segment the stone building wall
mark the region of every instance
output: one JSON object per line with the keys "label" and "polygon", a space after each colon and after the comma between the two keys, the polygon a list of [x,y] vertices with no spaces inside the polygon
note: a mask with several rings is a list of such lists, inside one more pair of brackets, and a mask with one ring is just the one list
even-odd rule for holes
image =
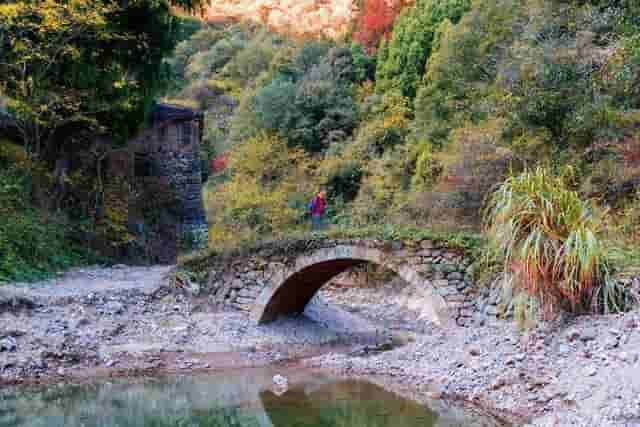
{"label": "stone building wall", "polygon": [[134,239],[131,245],[135,248],[128,251],[127,258],[133,262],[148,262],[175,263],[180,249],[203,246],[208,243],[208,227],[202,197],[202,173],[199,153],[202,134],[202,114],[189,109],[165,105],[159,105],[154,112],[151,125],[128,143],[125,148],[112,153],[109,159],[108,180],[125,179],[130,185],[127,204],[128,228]]}

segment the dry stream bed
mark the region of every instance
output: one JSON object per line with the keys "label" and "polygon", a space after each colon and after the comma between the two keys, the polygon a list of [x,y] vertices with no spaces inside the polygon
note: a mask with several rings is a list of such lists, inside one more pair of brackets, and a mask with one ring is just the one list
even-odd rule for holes
{"label": "dry stream bed", "polygon": [[446,419],[456,420],[461,407],[493,418],[476,417],[466,425],[615,426],[640,426],[640,312],[614,316],[584,317],[541,326],[524,333],[508,322],[488,321],[471,326],[441,330],[420,318],[419,303],[408,286],[394,282],[371,288],[325,287],[310,309],[307,318],[282,319],[268,325],[254,326],[245,313],[213,307],[207,299],[174,292],[162,284],[171,267],[118,267],[76,270],[52,282],[30,286],[5,286],[0,289],[0,383],[5,391],[15,385],[89,383],[123,377],[154,377],[180,374],[219,375],[259,368],[292,376],[302,371],[348,379],[362,379],[432,408]]}

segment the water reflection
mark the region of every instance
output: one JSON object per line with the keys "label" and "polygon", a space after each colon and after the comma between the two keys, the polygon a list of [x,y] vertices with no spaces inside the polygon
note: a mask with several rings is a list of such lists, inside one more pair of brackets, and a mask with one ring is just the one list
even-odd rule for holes
{"label": "water reflection", "polygon": [[270,390],[274,370],[263,369],[208,376],[173,377],[147,380],[106,382],[89,386],[57,385],[39,389],[0,389],[0,427],[256,427],[404,427],[483,426],[496,425],[492,421],[470,416],[455,410],[437,414],[425,407],[401,398],[375,385],[365,382],[340,380],[323,375],[300,372],[287,372],[292,385],[287,392],[279,396]]}
{"label": "water reflection", "polygon": [[312,390],[302,386],[294,388],[279,396],[270,391],[263,391],[260,396],[265,409],[274,427],[321,426],[378,427],[410,427],[435,426],[438,416],[426,407],[411,401],[403,399],[373,384],[356,381],[340,381],[318,387]]}

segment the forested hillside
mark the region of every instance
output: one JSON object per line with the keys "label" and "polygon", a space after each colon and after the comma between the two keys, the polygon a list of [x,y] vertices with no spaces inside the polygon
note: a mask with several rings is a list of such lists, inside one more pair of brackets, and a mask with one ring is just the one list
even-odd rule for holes
{"label": "forested hillside", "polygon": [[[206,28],[178,46],[172,67],[184,80],[171,97],[217,111],[220,105],[233,105],[221,119],[209,115],[205,151],[214,166],[206,191],[212,246],[307,229],[306,204],[315,191],[323,187],[328,191],[330,224],[341,229],[377,226],[417,227],[472,232],[484,231],[506,257],[505,269],[524,268],[521,286],[537,294],[534,282],[558,283],[559,300],[570,295],[575,307],[584,307],[586,295],[613,272],[638,262],[640,155],[640,84],[640,8],[632,1],[424,0],[402,4],[363,0],[360,13],[346,38],[332,41],[315,38],[293,39],[252,25]],[[501,185],[489,204],[486,199]]]}
{"label": "forested hillside", "polygon": [[[632,2],[615,4],[499,1],[481,2],[450,0],[424,1],[405,7],[390,31],[379,31],[380,46],[375,50],[357,43],[370,19],[360,18],[355,24],[352,37],[344,41],[294,40],[254,27],[206,28],[179,46],[173,61],[175,71],[184,77],[184,88],[173,97],[209,109],[224,95],[240,105],[228,121],[209,120],[207,144],[210,156],[231,155],[230,177],[213,180],[222,183],[215,196],[227,210],[232,207],[222,199],[225,188],[246,180],[240,170],[253,160],[267,178],[254,182],[273,206],[260,210],[255,197],[247,197],[253,207],[243,205],[239,192],[230,190],[238,209],[251,217],[251,226],[268,231],[297,223],[296,215],[276,220],[268,212],[288,212],[274,205],[289,205],[292,190],[280,201],[277,188],[294,175],[303,174],[307,180],[293,179],[299,185],[307,181],[311,188],[327,186],[336,212],[333,221],[358,224],[380,221],[408,223],[441,223],[455,227],[477,227],[482,200],[491,187],[520,170],[542,165],[562,174],[565,166],[572,166],[571,184],[585,198],[592,198],[621,212],[633,202],[640,147],[637,137],[638,22]],[[298,162],[282,161],[295,171],[277,166],[283,141]],[[245,158],[240,167],[237,156]]]}

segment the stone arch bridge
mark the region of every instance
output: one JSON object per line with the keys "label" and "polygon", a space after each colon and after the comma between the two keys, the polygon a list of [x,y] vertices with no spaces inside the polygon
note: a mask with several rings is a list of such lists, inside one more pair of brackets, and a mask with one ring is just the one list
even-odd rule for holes
{"label": "stone arch bridge", "polygon": [[208,270],[207,288],[216,304],[231,306],[249,313],[257,323],[267,323],[282,315],[299,314],[320,288],[334,277],[356,266],[368,263],[376,264],[396,273],[408,283],[420,289],[427,306],[422,309],[426,319],[443,326],[468,324],[473,315],[474,288],[471,276],[471,259],[463,250],[449,246],[444,242],[430,240],[408,243],[358,239],[328,240],[273,241],[256,247],[244,253],[237,252],[225,255],[211,255],[191,263],[197,263],[197,270]]}

